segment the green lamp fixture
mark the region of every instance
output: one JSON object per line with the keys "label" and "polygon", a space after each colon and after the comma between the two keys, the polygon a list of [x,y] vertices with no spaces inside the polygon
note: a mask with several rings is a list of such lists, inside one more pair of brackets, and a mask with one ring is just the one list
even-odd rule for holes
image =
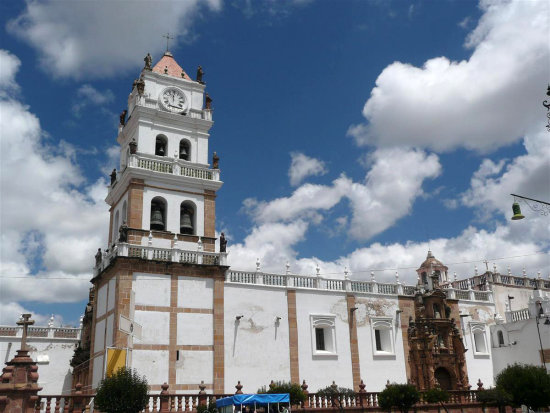
{"label": "green lamp fixture", "polygon": [[512,207],[513,213],[512,220],[520,220],[525,218],[523,214],[521,213],[521,209],[519,204],[518,202],[514,202]]}

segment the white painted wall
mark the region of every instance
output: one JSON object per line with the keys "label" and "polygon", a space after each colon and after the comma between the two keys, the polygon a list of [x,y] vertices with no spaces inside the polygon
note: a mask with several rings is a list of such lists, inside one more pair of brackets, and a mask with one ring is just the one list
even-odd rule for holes
{"label": "white painted wall", "polygon": [[106,283],[99,288],[98,293],[96,304],[97,306],[96,313],[96,317],[99,317],[98,318],[102,316],[106,313],[107,303],[107,294],[108,284]]}
{"label": "white painted wall", "polygon": [[511,301],[511,310],[513,311],[523,309],[528,307],[528,302],[533,290],[532,288],[516,287],[508,285],[493,284],[493,294],[496,307],[496,313],[497,313],[504,317],[506,309],[506,304],[508,301],[508,295],[515,297]]}
{"label": "white painted wall", "polygon": [[[244,387],[243,392],[256,392],[260,386],[269,384],[271,380],[290,381],[290,372],[287,300],[286,289],[274,287],[257,287],[249,285],[226,284],[224,291],[224,335],[225,357],[225,393],[235,393],[234,387],[239,380]],[[235,320],[238,315],[243,316],[239,321]],[[280,321],[276,324],[276,317],[281,317]]]}
{"label": "white painted wall", "polygon": [[133,274],[133,283],[132,288],[135,294],[135,305],[143,305],[170,306],[171,275],[159,274],[139,273],[137,272]]}
{"label": "white painted wall", "polygon": [[[296,295],[300,380],[305,379],[309,386],[308,390],[313,392],[330,385],[334,380],[338,386],[352,388],[353,384],[349,338],[348,314],[345,293],[341,292],[333,292],[302,290],[297,290]],[[331,357],[313,356],[312,351],[312,340],[310,314],[335,314],[335,326],[337,353],[337,357]]]}
{"label": "white painted wall", "polygon": [[107,311],[114,309],[115,301],[116,283],[116,279],[114,276],[108,283],[108,288],[107,307]]}
{"label": "white painted wall", "polygon": [[107,317],[106,322],[106,335],[105,346],[108,347],[113,345],[113,341],[114,333],[113,328],[114,330],[114,314],[112,314]]}
{"label": "white painted wall", "polygon": [[[35,361],[39,358],[43,361],[38,362],[39,374],[38,385],[43,388],[41,394],[65,394],[70,393],[71,389],[72,375],[72,369],[69,364],[78,340],[37,338],[29,337],[27,342],[30,351],[29,355]],[[15,356],[16,351],[20,349],[21,341],[21,337],[0,337],[0,360],[4,363],[11,360]]]}
{"label": "white painted wall", "polygon": [[[407,381],[405,365],[406,360],[403,347],[402,329],[400,323],[396,322],[396,311],[398,307],[397,297],[383,297],[361,296],[357,295],[356,304],[357,309],[354,313],[357,330],[360,365],[360,375],[366,386],[366,391],[383,391],[388,379],[392,382],[403,383]],[[386,317],[391,318],[391,330],[394,354],[382,355],[375,355],[375,348],[374,332],[372,326],[372,317]]]}
{"label": "white painted wall", "polygon": [[94,389],[96,389],[103,378],[104,362],[104,356],[102,355],[97,355],[93,360],[93,366],[92,387]]}
{"label": "white painted wall", "polygon": [[142,339],[139,341],[135,341],[141,344],[154,344],[169,345],[169,324],[170,312],[139,311],[135,310],[135,321],[142,326]]}
{"label": "white painted wall", "polygon": [[132,368],[136,369],[140,375],[145,375],[150,384],[161,384],[168,381],[169,355],[169,351],[159,350],[134,350],[132,352]]}
{"label": "white painted wall", "polygon": [[178,307],[192,308],[213,309],[213,280],[211,279],[196,277],[179,277],[178,282]]}
{"label": "white painted wall", "polygon": [[104,319],[96,323],[94,339],[94,352],[96,353],[105,349],[105,333],[106,319]]}
{"label": "white painted wall", "polygon": [[[494,324],[495,305],[491,303],[477,303],[465,301],[459,301],[459,311],[463,314],[468,314],[468,317],[461,317],[462,327],[462,332],[465,346],[468,350],[465,354],[469,383],[473,388],[477,388],[476,384],[479,378],[483,382],[485,388],[493,386],[494,380],[492,354],[489,325]],[[472,332],[472,326],[476,325],[483,322],[485,331],[485,339],[487,346],[487,354],[476,354],[474,339]]]}
{"label": "white painted wall", "polygon": [[182,313],[177,313],[177,345],[213,345],[213,314]]}
{"label": "white painted wall", "polygon": [[[183,351],[179,350],[179,359],[176,363],[176,382],[179,384],[195,384],[204,381],[204,383],[213,383],[213,351]],[[196,394],[196,391],[191,391],[188,393]]]}

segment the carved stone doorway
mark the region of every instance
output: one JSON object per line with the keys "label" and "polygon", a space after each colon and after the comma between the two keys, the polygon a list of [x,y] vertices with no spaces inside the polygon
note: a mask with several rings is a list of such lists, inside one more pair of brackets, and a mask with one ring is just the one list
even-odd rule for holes
{"label": "carved stone doorway", "polygon": [[441,367],[440,367],[435,370],[434,374],[435,378],[439,384],[440,388],[444,390],[451,390],[452,386],[451,377],[449,373],[445,368]]}

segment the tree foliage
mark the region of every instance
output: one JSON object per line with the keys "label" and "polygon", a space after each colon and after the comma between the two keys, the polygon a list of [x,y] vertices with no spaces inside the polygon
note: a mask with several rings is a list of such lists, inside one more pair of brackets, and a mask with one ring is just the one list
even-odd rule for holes
{"label": "tree foliage", "polygon": [[436,387],[423,392],[423,397],[424,400],[429,403],[438,404],[443,407],[446,412],[449,412],[443,403],[448,401],[450,396],[448,392],[440,388]]}
{"label": "tree foliage", "polygon": [[218,413],[218,410],[215,401],[209,401],[211,402],[207,405],[198,405],[197,408],[197,413]]}
{"label": "tree foliage", "polygon": [[327,387],[317,391],[317,396],[324,397],[332,401],[333,406],[338,407],[342,411],[344,410],[345,402],[348,398],[354,398],[356,394],[354,390],[352,389],[336,386],[333,382],[333,385]]}
{"label": "tree foliage", "polygon": [[420,400],[420,394],[416,388],[416,387],[410,384],[398,384],[394,383],[386,386],[386,389],[379,393],[378,400],[379,405],[382,409],[390,411],[394,407],[399,409],[402,413],[406,413],[412,406]]}
{"label": "tree foliage", "polygon": [[111,376],[102,380],[94,398],[94,407],[100,411],[107,413],[137,413],[143,410],[148,403],[148,385],[145,377],[140,377],[137,371],[123,367],[119,369]]}
{"label": "tree foliage", "polygon": [[279,381],[273,383],[268,390],[265,386],[257,390],[258,394],[266,393],[273,394],[281,394],[288,393],[290,398],[290,405],[301,405],[305,400],[305,395],[301,387],[298,383],[294,383]]}
{"label": "tree foliage", "polygon": [[549,406],[550,404],[550,377],[545,368],[532,365],[519,364],[517,363],[508,367],[499,373],[496,378],[496,388],[510,395],[512,404],[516,406],[525,405],[534,410]]}
{"label": "tree foliage", "polygon": [[501,389],[497,387],[478,391],[476,398],[478,402],[488,406],[495,406],[499,408],[499,412],[503,412],[505,407],[506,406],[511,404],[512,400],[510,395]]}

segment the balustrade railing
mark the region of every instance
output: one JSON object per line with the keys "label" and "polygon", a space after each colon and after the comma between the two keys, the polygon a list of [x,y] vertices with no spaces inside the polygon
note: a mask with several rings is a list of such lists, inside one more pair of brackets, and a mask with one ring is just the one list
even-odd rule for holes
{"label": "balustrade railing", "polygon": [[104,254],[100,263],[94,269],[94,274],[97,275],[107,267],[115,257],[119,256],[137,258],[159,261],[174,262],[180,262],[207,265],[226,265],[227,257],[227,253],[223,252],[219,253],[203,251],[191,251],[174,248],[161,248],[149,246],[136,245],[119,242],[110,250],[108,254]]}
{"label": "balustrade railing", "polygon": [[514,322],[517,321],[526,320],[530,318],[530,314],[528,308],[507,312],[507,316],[509,313],[510,321]]}

